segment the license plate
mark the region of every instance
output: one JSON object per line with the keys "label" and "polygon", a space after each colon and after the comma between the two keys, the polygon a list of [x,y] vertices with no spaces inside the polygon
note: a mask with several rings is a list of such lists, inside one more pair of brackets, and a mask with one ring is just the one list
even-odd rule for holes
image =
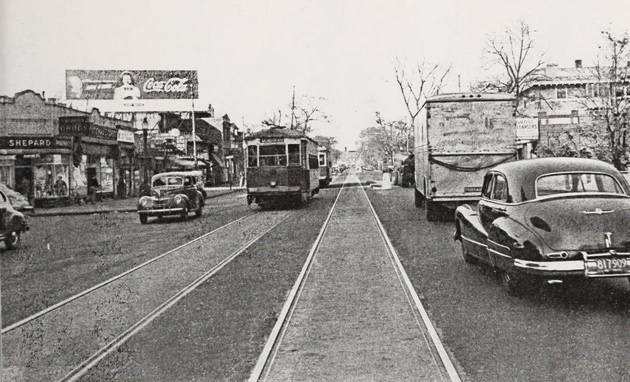
{"label": "license plate", "polygon": [[602,258],[598,259],[592,259],[587,262],[587,276],[594,276],[611,274],[624,273],[630,273],[630,259],[626,258]]}

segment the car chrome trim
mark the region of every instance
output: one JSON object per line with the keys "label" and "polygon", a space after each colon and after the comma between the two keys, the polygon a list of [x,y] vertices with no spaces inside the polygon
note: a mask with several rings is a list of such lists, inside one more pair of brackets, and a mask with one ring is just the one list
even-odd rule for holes
{"label": "car chrome trim", "polygon": [[140,214],[149,214],[166,213],[182,212],[184,209],[183,207],[174,207],[176,208],[158,209],[152,209],[138,210],[139,215]]}
{"label": "car chrome trim", "polygon": [[526,269],[530,269],[540,271],[553,272],[580,271],[584,271],[584,261],[580,260],[559,261],[547,262],[543,262],[531,261],[519,259],[514,259],[514,266],[518,268]]}
{"label": "car chrome trim", "polygon": [[488,247],[488,251],[505,258],[512,259],[512,256],[505,254],[496,250],[494,250]]}
{"label": "car chrome trim", "polygon": [[594,209],[596,210],[590,211],[582,211],[583,214],[598,214],[596,215],[609,214],[615,212],[614,210],[603,210],[599,208]]}
{"label": "car chrome trim", "polygon": [[462,238],[469,242],[480,246],[488,248],[487,247],[487,245],[476,241],[469,238],[463,235],[461,235]]}
{"label": "car chrome trim", "polygon": [[499,247],[504,248],[508,250],[511,250],[511,248],[502,244],[496,242],[490,239],[488,239],[489,242]]}

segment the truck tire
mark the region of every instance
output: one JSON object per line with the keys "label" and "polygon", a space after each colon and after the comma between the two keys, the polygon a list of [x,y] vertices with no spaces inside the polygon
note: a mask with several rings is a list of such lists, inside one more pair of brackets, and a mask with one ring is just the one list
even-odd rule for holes
{"label": "truck tire", "polygon": [[423,208],[425,203],[425,198],[423,194],[416,188],[414,188],[415,200],[415,206],[418,208]]}
{"label": "truck tire", "polygon": [[432,222],[436,222],[441,221],[442,218],[443,220],[443,208],[440,203],[438,203],[430,201],[426,201],[426,217],[427,221]]}

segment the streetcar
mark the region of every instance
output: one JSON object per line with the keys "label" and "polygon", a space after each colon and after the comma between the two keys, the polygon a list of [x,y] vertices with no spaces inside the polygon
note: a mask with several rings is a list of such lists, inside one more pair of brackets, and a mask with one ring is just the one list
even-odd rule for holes
{"label": "streetcar", "polygon": [[324,146],[318,146],[319,171],[319,184],[320,188],[326,187],[330,184],[331,180],[331,169],[332,165],[330,159],[330,150]]}
{"label": "streetcar", "polygon": [[318,143],[301,132],[278,127],[273,127],[251,134],[245,138],[247,169],[247,204],[255,203],[262,207],[281,204],[299,205],[307,201],[314,195],[319,192],[319,170]]}

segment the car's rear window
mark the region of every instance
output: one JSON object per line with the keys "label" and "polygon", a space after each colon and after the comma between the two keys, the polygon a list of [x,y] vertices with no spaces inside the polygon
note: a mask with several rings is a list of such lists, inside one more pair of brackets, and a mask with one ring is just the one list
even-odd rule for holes
{"label": "car's rear window", "polygon": [[553,195],[572,193],[596,193],[619,194],[625,194],[622,188],[616,179],[610,175],[598,173],[567,173],[563,174],[556,174],[541,176],[536,182],[536,191],[537,197],[541,197]]}

